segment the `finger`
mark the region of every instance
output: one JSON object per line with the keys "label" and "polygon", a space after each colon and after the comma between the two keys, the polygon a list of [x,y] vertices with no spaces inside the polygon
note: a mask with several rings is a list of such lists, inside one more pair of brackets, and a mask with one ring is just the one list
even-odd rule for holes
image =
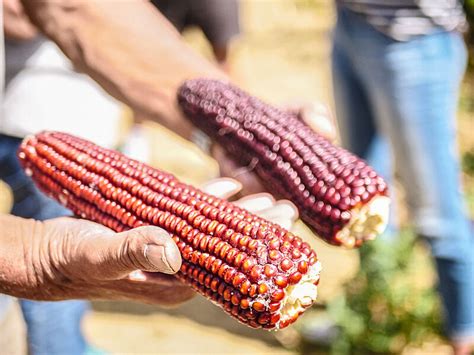
{"label": "finger", "polygon": [[136,270],[128,274],[127,278],[132,281],[136,281],[138,282],[142,281],[146,281],[146,276],[144,271],[140,270]]}
{"label": "finger", "polygon": [[269,220],[278,219],[287,219],[293,221],[297,219],[299,215],[298,211],[295,205],[291,202],[287,200],[279,200],[275,205],[263,210],[259,211],[257,214],[262,217]]}
{"label": "finger", "polygon": [[282,219],[278,218],[280,219],[276,219],[270,220],[270,221],[276,224],[277,224],[284,229],[288,230],[289,231],[293,227],[294,221],[287,219]]}
{"label": "finger", "polygon": [[[125,279],[108,282],[107,289],[115,295],[115,298],[125,299],[163,306],[173,306],[187,301],[197,294],[192,288],[169,275],[160,275],[170,277],[169,284],[159,283],[152,281],[136,282]],[[171,278],[175,279],[173,282]]]}
{"label": "finger", "polygon": [[128,275],[128,280],[138,282],[144,282],[151,283],[164,286],[172,287],[178,285],[182,286],[182,281],[181,281],[175,277],[176,276],[160,273],[156,273],[148,272],[140,270],[135,270]]}
{"label": "finger", "polygon": [[116,234],[97,237],[92,246],[93,250],[98,251],[98,257],[92,257],[93,262],[97,263],[101,279],[116,279],[124,277],[136,270],[140,270],[170,274],[176,273],[179,269],[181,265],[181,256],[176,245],[167,232],[159,228],[150,226],[145,226]]}
{"label": "finger", "polygon": [[234,202],[234,204],[251,212],[256,213],[256,212],[270,208],[275,204],[275,200],[270,194],[266,193],[258,193],[260,194],[255,194],[247,196]]}
{"label": "finger", "polygon": [[242,169],[237,169],[233,171],[231,175],[236,179],[241,182],[243,187],[239,194],[245,195],[259,193],[266,190],[266,189],[253,171],[249,171],[245,168],[240,168]]}
{"label": "finger", "polygon": [[300,113],[300,117],[306,124],[312,128],[317,132],[322,135],[331,140],[335,139],[337,134],[336,130],[336,126],[329,109],[326,105],[321,104],[317,103],[313,103],[313,104],[303,107]]}
{"label": "finger", "polygon": [[328,106],[318,102],[295,102],[290,105],[285,106],[287,111],[295,115],[318,133],[333,141],[337,135],[335,123],[330,110]]}
{"label": "finger", "polygon": [[244,195],[265,191],[265,189],[257,177],[253,172],[254,167],[250,166],[246,167],[243,167],[238,164],[225,152],[223,148],[216,144],[212,146],[211,153],[214,158],[219,164],[221,176],[230,176],[234,178],[239,181],[242,185],[243,189],[239,192]]}
{"label": "finger", "polygon": [[226,199],[238,193],[242,188],[242,184],[238,181],[234,179],[230,178],[219,178],[217,179],[211,180],[204,184],[201,188],[204,192],[223,199]]}
{"label": "finger", "polygon": [[330,140],[336,139],[336,130],[333,123],[325,116],[315,115],[305,115],[303,119],[307,124],[317,132],[325,137]]}

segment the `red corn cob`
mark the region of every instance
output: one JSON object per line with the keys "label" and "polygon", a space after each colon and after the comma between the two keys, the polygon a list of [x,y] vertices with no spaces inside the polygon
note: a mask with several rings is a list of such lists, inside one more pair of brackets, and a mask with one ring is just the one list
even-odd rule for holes
{"label": "red corn cob", "polygon": [[308,223],[320,237],[332,244],[349,247],[360,246],[366,239],[372,239],[384,230],[388,216],[388,208],[387,185],[370,166],[344,149],[334,146],[326,139],[315,132],[293,114],[275,108],[253,97],[234,86],[214,80],[196,79],[184,83],[178,93],[178,101],[183,111],[194,124],[221,144],[231,156],[244,166],[254,166],[254,170],[270,191],[278,193],[296,204],[304,221]]}
{"label": "red corn cob", "polygon": [[207,194],[195,188],[180,182],[171,175],[126,157],[118,152],[99,147],[88,141],[63,133],[44,132],[24,140],[18,154],[25,170],[42,190],[69,208],[77,215],[100,223],[116,231],[147,225],[159,226],[169,232],[182,254],[183,264],[178,274],[179,278],[243,323],[255,328],[280,329],[292,323],[315,301],[320,270],[320,264],[315,253],[308,244],[284,229],[228,202]]}

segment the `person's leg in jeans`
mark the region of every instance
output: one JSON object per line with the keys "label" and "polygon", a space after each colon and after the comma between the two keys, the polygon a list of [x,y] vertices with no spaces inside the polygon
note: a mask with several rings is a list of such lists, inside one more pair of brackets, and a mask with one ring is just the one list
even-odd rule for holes
{"label": "person's leg in jeans", "polygon": [[397,42],[379,33],[358,17],[346,11],[339,13],[339,20],[344,20],[344,31],[351,40],[346,43],[352,63],[365,89],[379,127],[389,139],[395,156],[401,181],[406,191],[409,207],[417,232],[428,240],[437,265],[440,292],[446,312],[446,329],[453,342],[467,340],[474,335],[474,235],[465,211],[461,193],[460,170],[456,149],[455,121],[459,85],[466,65],[466,52],[460,35],[456,33],[440,33],[419,37],[407,42]]}
{"label": "person's leg in jeans", "polygon": [[[89,306],[89,302],[81,301],[42,302],[21,300],[20,303],[27,326],[28,341],[31,354],[62,354],[81,355],[86,352],[86,343],[80,328],[82,319]],[[35,187],[30,179],[25,175],[16,158],[16,151],[20,143],[20,139],[0,135],[0,179],[4,180],[12,189],[14,196],[14,204],[11,213],[18,216],[40,220],[69,215],[69,211],[44,195]]]}
{"label": "person's leg in jeans", "polygon": [[[334,96],[337,121],[342,145],[347,149],[366,160],[386,181],[391,182],[392,171],[391,152],[387,140],[381,135],[365,88],[357,73],[345,43],[349,40],[343,28],[339,28],[340,22],[335,29],[332,53],[332,72]],[[392,202],[389,227],[382,237],[386,240],[391,240],[395,234],[396,226],[396,213]]]}
{"label": "person's leg in jeans", "polygon": [[461,35],[456,33],[440,33],[422,37],[408,43],[399,43],[386,47],[382,70],[388,74],[382,90],[374,84],[372,93],[378,109],[377,118],[385,120],[398,164],[401,181],[407,192],[407,200],[418,233],[428,240],[437,265],[440,291],[446,311],[446,323],[448,334],[452,339],[474,337],[474,235],[467,217],[462,196],[460,179],[461,173],[458,158],[455,132],[458,91],[466,63],[466,54]]}

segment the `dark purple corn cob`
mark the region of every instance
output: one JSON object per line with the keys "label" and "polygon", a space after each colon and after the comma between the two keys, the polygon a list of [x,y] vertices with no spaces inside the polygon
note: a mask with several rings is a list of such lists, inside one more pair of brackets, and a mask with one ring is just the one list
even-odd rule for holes
{"label": "dark purple corn cob", "polygon": [[212,301],[238,320],[254,328],[281,329],[294,322],[316,299],[321,267],[316,255],[309,245],[290,232],[226,201],[207,194],[191,186],[181,183],[174,176],[131,159],[115,151],[102,148],[82,139],[67,134],[54,132],[44,132],[32,137],[26,138],[19,150],[18,155],[26,172],[44,192],[61,202],[77,215],[100,223],[116,231],[121,231],[145,225],[159,226],[169,232],[181,252],[183,263],[177,276],[184,282]]}
{"label": "dark purple corn cob", "polygon": [[387,185],[369,165],[346,150],[335,146],[322,136],[318,134],[293,114],[278,109],[261,101],[232,85],[214,80],[196,79],[187,81],[180,88],[178,94],[178,102],[183,111],[192,122],[219,143],[233,157],[243,166],[253,166],[256,173],[270,191],[278,193],[296,204],[304,221],[310,225],[318,235],[331,244],[358,247],[366,240],[374,238],[383,231],[387,223],[389,203]]}

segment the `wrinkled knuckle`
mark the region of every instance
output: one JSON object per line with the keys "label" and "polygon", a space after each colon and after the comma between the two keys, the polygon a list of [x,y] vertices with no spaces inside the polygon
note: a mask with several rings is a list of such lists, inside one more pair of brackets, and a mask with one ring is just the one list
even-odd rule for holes
{"label": "wrinkled knuckle", "polygon": [[30,292],[29,298],[40,300],[51,299],[59,299],[72,292],[74,282],[66,267],[68,263],[67,256],[68,235],[58,241],[54,238],[56,230],[45,223],[39,222],[34,222],[32,230],[37,243],[29,244],[24,252],[26,269],[25,279],[19,283],[25,283],[34,292]]}
{"label": "wrinkled knuckle", "polygon": [[147,267],[145,254],[146,252],[146,240],[144,240],[141,234],[135,231],[131,231],[133,232],[128,233],[122,244],[119,259],[122,260],[124,268],[132,266],[138,269],[143,269]]}

